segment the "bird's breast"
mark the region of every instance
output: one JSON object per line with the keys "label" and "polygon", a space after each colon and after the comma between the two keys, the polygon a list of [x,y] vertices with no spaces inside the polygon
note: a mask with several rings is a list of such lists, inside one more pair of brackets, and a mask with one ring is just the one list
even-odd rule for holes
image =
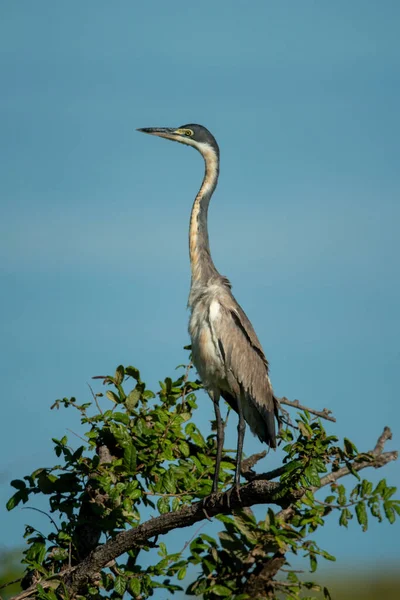
{"label": "bird's breast", "polygon": [[216,330],[221,314],[221,308],[217,300],[213,299],[210,301],[203,299],[196,303],[193,308],[189,324],[189,331],[192,343],[192,355],[194,364],[199,374],[206,389],[218,388],[225,377],[225,371],[223,359],[219,348]]}

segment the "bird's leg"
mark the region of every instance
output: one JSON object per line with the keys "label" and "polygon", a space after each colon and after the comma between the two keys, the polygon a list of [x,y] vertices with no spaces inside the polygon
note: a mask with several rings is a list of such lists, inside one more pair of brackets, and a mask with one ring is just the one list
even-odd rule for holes
{"label": "bird's leg", "polygon": [[241,401],[241,398],[237,398],[237,402],[239,418],[238,427],[238,439],[236,460],[235,479],[235,487],[239,497],[240,478],[242,457],[244,437],[246,425],[244,418],[243,409]]}
{"label": "bird's leg", "polygon": [[213,400],[216,419],[217,435],[217,449],[215,469],[214,474],[213,487],[212,489],[213,493],[218,492],[218,485],[220,469],[220,465],[221,461],[224,442],[224,425],[222,421],[221,416],[219,404],[219,394],[218,397],[214,397]]}
{"label": "bird's leg", "polygon": [[246,425],[244,418],[243,410],[241,402],[241,398],[237,398],[238,413],[239,417],[238,426],[238,439],[235,471],[234,486],[228,490],[226,494],[227,504],[228,508],[230,508],[230,501],[233,490],[235,490],[238,498],[240,501],[240,481],[241,467],[244,437]]}
{"label": "bird's leg", "polygon": [[[215,395],[210,393],[210,396],[213,401],[216,419],[217,435],[217,447],[216,460],[212,490],[213,494],[218,492],[218,484],[219,478],[220,466],[222,455],[224,440],[224,424],[221,417],[220,409],[219,404],[219,400],[220,396],[215,394]],[[207,513],[206,508],[207,498],[203,498],[202,507],[203,511],[207,519],[211,521],[211,519]]]}

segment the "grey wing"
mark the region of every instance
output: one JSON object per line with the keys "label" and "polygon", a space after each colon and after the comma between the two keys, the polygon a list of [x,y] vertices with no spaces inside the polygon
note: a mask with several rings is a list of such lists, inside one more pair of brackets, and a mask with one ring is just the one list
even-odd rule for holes
{"label": "grey wing", "polygon": [[237,411],[237,400],[241,399],[245,419],[253,433],[272,447],[276,447],[275,421],[273,417],[277,415],[277,407],[268,373],[268,362],[255,332],[249,320],[239,305],[231,298],[231,302],[225,304],[222,311],[221,318],[214,326],[219,347],[225,366],[227,385],[227,390],[221,390],[221,394],[228,403]]}

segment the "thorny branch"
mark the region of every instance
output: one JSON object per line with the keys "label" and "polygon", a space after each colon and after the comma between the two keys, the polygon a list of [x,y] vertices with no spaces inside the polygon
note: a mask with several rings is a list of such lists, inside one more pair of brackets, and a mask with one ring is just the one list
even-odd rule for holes
{"label": "thorny branch", "polygon": [[[282,509],[275,517],[282,521],[288,520],[294,513],[294,504],[303,494],[302,489],[282,494],[282,487],[280,483],[264,480],[250,482],[240,488],[240,498],[234,490],[230,495],[229,507],[227,500],[227,492],[212,494],[204,501],[194,503],[179,510],[155,517],[132,529],[119,533],[115,538],[96,548],[79,564],[58,575],[58,580],[64,584],[70,597],[74,597],[87,583],[95,578],[105,566],[130,549],[146,544],[151,539],[175,529],[189,526],[206,518],[204,508],[205,503],[209,516],[230,513],[234,510],[262,503],[279,505]],[[369,452],[365,460],[355,458],[351,466],[356,471],[369,467],[379,468],[396,459],[398,455],[397,451],[383,452],[385,444],[392,436],[390,429],[386,426],[373,450]],[[266,590],[267,581],[278,572],[285,560],[282,554],[276,554],[262,566],[259,573],[254,573],[249,579],[247,585],[256,595],[261,588]],[[328,485],[350,473],[350,468],[344,467],[321,478],[321,487]],[[22,600],[34,594],[37,588],[37,583],[14,597],[10,600]],[[39,582],[44,588],[56,586],[57,582],[53,580]],[[248,470],[254,464],[249,459]],[[311,488],[314,492],[319,488]]]}

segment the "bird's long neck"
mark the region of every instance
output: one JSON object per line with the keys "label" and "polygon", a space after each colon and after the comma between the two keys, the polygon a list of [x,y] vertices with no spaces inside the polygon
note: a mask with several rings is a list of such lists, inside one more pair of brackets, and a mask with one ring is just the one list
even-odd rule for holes
{"label": "bird's long neck", "polygon": [[208,209],[211,198],[217,184],[219,172],[219,157],[216,151],[208,144],[201,152],[205,161],[205,175],[200,189],[195,199],[192,209],[190,221],[189,238],[190,259],[192,278],[192,287],[196,284],[206,284],[214,276],[219,274],[211,257],[209,243],[207,219],[208,215]]}

